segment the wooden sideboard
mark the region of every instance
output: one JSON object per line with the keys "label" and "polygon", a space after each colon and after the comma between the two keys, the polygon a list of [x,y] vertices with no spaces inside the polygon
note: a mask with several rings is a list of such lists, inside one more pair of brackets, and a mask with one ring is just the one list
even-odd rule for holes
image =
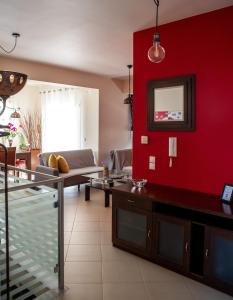
{"label": "wooden sideboard", "polygon": [[113,245],[120,248],[138,255],[175,271],[230,294],[233,295],[233,211],[231,206],[225,205],[220,201],[218,196],[181,189],[163,186],[148,184],[143,189],[137,189],[130,184],[126,184],[112,189],[113,196],[112,201],[113,224],[112,237]]}
{"label": "wooden sideboard", "polygon": [[31,170],[31,151],[17,151],[16,154],[16,159],[25,160],[26,165],[26,169]]}

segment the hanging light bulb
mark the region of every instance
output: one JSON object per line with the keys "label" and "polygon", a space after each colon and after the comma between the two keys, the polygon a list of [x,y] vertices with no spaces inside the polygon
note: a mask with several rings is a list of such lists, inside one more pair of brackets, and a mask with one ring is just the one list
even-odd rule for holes
{"label": "hanging light bulb", "polygon": [[159,0],[154,0],[154,1],[156,5],[156,25],[155,32],[153,40],[153,45],[148,51],[148,57],[151,62],[156,63],[160,63],[165,57],[165,50],[160,44],[160,35],[157,31],[158,25],[158,14]]}

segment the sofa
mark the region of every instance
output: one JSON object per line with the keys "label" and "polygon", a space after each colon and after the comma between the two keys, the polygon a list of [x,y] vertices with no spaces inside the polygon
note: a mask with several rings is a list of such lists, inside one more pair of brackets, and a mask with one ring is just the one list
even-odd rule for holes
{"label": "sofa", "polygon": [[123,149],[119,150],[113,150],[110,152],[111,162],[111,169],[116,171],[118,173],[122,171],[127,173],[130,175],[132,175],[132,149]]}
{"label": "sofa", "polygon": [[[36,167],[36,172],[56,176],[61,176],[64,180],[64,187],[67,187],[77,185],[80,190],[80,184],[87,183],[89,178],[82,176],[83,175],[103,171],[103,167],[96,166],[92,149],[83,149],[81,150],[73,150],[67,151],[51,152],[39,153],[39,159],[40,165]],[[48,167],[48,159],[51,154],[60,155],[64,157],[68,164],[70,169],[68,173],[59,173],[59,169]],[[41,179],[39,173],[35,180],[38,181]]]}

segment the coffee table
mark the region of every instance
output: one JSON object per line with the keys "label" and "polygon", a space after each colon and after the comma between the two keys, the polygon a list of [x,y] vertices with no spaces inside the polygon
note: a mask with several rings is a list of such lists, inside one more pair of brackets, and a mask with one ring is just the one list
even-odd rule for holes
{"label": "coffee table", "polygon": [[95,172],[97,173],[93,173],[87,174],[82,176],[89,178],[90,183],[86,184],[85,187],[85,201],[89,201],[90,199],[90,192],[91,188],[97,189],[103,191],[105,195],[105,207],[109,207],[109,204],[110,196],[112,192],[111,188],[128,182],[128,175],[124,173],[118,174],[111,172],[110,172],[108,177],[104,177],[102,172]]}

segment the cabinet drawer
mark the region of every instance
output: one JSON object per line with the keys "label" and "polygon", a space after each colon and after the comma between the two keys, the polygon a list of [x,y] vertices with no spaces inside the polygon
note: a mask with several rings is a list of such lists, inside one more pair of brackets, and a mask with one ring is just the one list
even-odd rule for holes
{"label": "cabinet drawer", "polygon": [[150,211],[152,210],[152,204],[151,200],[144,198],[138,198],[132,195],[128,194],[129,195],[117,193],[114,192],[113,195],[113,205],[118,206],[118,205],[126,207],[134,207]]}

